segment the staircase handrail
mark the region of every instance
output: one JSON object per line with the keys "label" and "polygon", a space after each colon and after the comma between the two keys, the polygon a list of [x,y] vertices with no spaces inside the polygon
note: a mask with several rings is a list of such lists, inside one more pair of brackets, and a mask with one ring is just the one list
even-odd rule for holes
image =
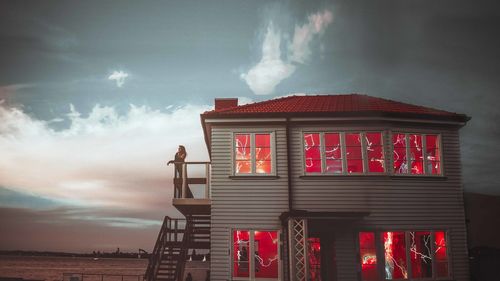
{"label": "staircase handrail", "polygon": [[[170,242],[175,239],[177,243],[179,238],[177,234],[184,233],[186,229],[181,229],[179,225],[179,221],[185,221],[185,219],[173,219],[168,216],[165,216],[162,226],[160,230],[153,250],[149,258],[148,266],[146,272],[144,276],[144,280],[150,281],[154,281],[156,275],[157,275],[160,264],[162,259],[164,247],[167,242]],[[172,228],[172,222],[174,222],[174,228]],[[171,233],[174,232],[173,240]],[[183,241],[185,236],[187,236],[183,234]]]}
{"label": "staircase handrail", "polygon": [[176,269],[176,280],[178,281],[182,281],[183,279],[187,256],[189,248],[189,244],[191,239],[192,232],[191,227],[192,229],[191,221],[188,219],[186,219],[186,224],[182,242],[180,261]]}

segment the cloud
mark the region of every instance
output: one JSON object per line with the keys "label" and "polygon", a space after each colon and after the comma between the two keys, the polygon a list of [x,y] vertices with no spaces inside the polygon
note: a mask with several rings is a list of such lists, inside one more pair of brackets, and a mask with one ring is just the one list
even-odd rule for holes
{"label": "cloud", "polygon": [[96,105],[88,115],[84,116],[72,106],[66,117],[70,124],[65,130],[55,130],[50,127],[50,121],[39,120],[26,114],[22,109],[0,105],[0,150],[3,154],[0,158],[0,185],[14,190],[65,202],[73,202],[81,207],[100,208],[125,208],[138,211],[148,210],[157,212],[162,215],[168,213],[175,215],[173,208],[167,209],[170,204],[173,192],[172,182],[173,166],[166,167],[166,161],[172,158],[179,144],[184,144],[188,150],[188,159],[200,161],[208,159],[198,114],[205,111],[210,107],[190,105],[163,111],[152,109],[148,107],[131,105],[129,111],[123,115],[119,115],[113,107]]}
{"label": "cloud", "polygon": [[280,43],[281,45],[281,34],[279,31],[275,30],[272,23],[270,23],[262,46],[262,58],[259,63],[249,70],[246,74],[244,73],[240,76],[248,85],[253,92],[258,95],[267,95],[273,92],[274,88],[279,84],[281,80],[285,79],[291,75],[295,70],[295,66],[284,62],[281,58]]}
{"label": "cloud", "polygon": [[328,10],[323,10],[325,11],[313,14],[308,17],[308,22],[301,26],[296,25],[292,42],[288,47],[289,47],[290,60],[294,62],[305,64],[310,57],[312,53],[309,46],[313,39],[315,35],[321,35],[324,31],[327,26],[332,22],[333,18],[332,13]]}
{"label": "cloud", "polygon": [[275,28],[272,22],[267,26],[266,34],[262,46],[262,59],[246,73],[241,73],[240,78],[245,81],[252,91],[257,95],[267,95],[272,93],[277,85],[294,73],[298,65],[306,63],[309,59],[312,53],[310,46],[311,42],[316,38],[322,35],[327,26],[333,21],[333,15],[328,9],[308,16],[308,21],[302,26],[296,25],[292,42],[288,42],[286,47],[287,53],[286,58],[282,58],[281,49],[282,33]]}
{"label": "cloud", "polygon": [[123,71],[114,71],[108,78],[109,80],[113,80],[117,82],[116,83],[117,87],[121,87],[124,85],[125,81],[125,80],[129,75],[129,74]]}

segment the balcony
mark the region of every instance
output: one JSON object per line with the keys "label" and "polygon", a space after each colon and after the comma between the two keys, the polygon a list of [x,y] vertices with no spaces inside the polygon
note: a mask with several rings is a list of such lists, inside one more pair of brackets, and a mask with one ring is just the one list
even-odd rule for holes
{"label": "balcony", "polygon": [[181,174],[174,170],[174,177],[173,181],[174,185],[174,197],[172,203],[180,212],[186,216],[191,215],[210,215],[210,208],[211,204],[210,193],[210,162],[175,162],[173,166],[178,165],[182,166]]}

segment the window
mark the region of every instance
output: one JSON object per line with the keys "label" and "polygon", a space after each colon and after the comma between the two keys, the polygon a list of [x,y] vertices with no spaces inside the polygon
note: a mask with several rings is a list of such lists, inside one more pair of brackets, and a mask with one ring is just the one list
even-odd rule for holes
{"label": "window", "polygon": [[375,234],[372,232],[359,232],[359,244],[361,271],[363,281],[374,281],[378,280],[377,258],[376,253],[375,238]]}
{"label": "window", "polygon": [[235,174],[273,174],[273,160],[272,133],[238,133],[234,135],[234,152],[235,150],[234,168]]}
{"label": "window", "polygon": [[232,258],[233,268],[233,280],[253,280],[263,278],[270,280],[278,280],[279,276],[279,237],[278,231],[264,231],[242,230],[233,230],[233,237]]}
{"label": "window", "polygon": [[381,132],[325,132],[323,133],[303,133],[304,149],[304,156],[305,172],[309,174],[319,173],[330,174],[351,174],[374,173],[385,173],[385,165],[383,145],[383,138]]}
{"label": "window", "polygon": [[393,149],[393,168],[395,174],[431,175],[441,175],[441,169],[440,144],[439,135],[431,134],[414,134],[396,133],[392,135]]}
{"label": "window", "polygon": [[[373,281],[383,279],[387,280],[416,279],[434,279],[438,278],[449,277],[447,240],[445,231],[390,231],[381,233],[369,232],[359,232],[359,251],[362,281]],[[379,273],[378,260],[382,260],[383,268],[382,274]],[[383,254],[383,257],[377,256],[377,246]]]}

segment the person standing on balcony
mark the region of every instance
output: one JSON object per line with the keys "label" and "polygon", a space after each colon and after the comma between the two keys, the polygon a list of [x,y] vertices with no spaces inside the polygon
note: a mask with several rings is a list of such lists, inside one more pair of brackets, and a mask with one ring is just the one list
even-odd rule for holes
{"label": "person standing on balcony", "polygon": [[[167,164],[168,165],[174,163],[175,167],[175,173],[174,178],[182,178],[183,166],[183,164],[187,155],[186,149],[183,145],[179,145],[178,150],[175,155],[174,160],[170,160]],[[176,189],[176,193],[178,196],[176,197],[180,197],[182,184],[180,185],[175,187]]]}
{"label": "person standing on balcony", "polygon": [[178,150],[175,155],[174,160],[170,160],[167,165],[174,163],[175,167],[175,177],[182,177],[182,174],[183,164],[187,155],[187,153],[185,148],[183,145],[179,145]]}

